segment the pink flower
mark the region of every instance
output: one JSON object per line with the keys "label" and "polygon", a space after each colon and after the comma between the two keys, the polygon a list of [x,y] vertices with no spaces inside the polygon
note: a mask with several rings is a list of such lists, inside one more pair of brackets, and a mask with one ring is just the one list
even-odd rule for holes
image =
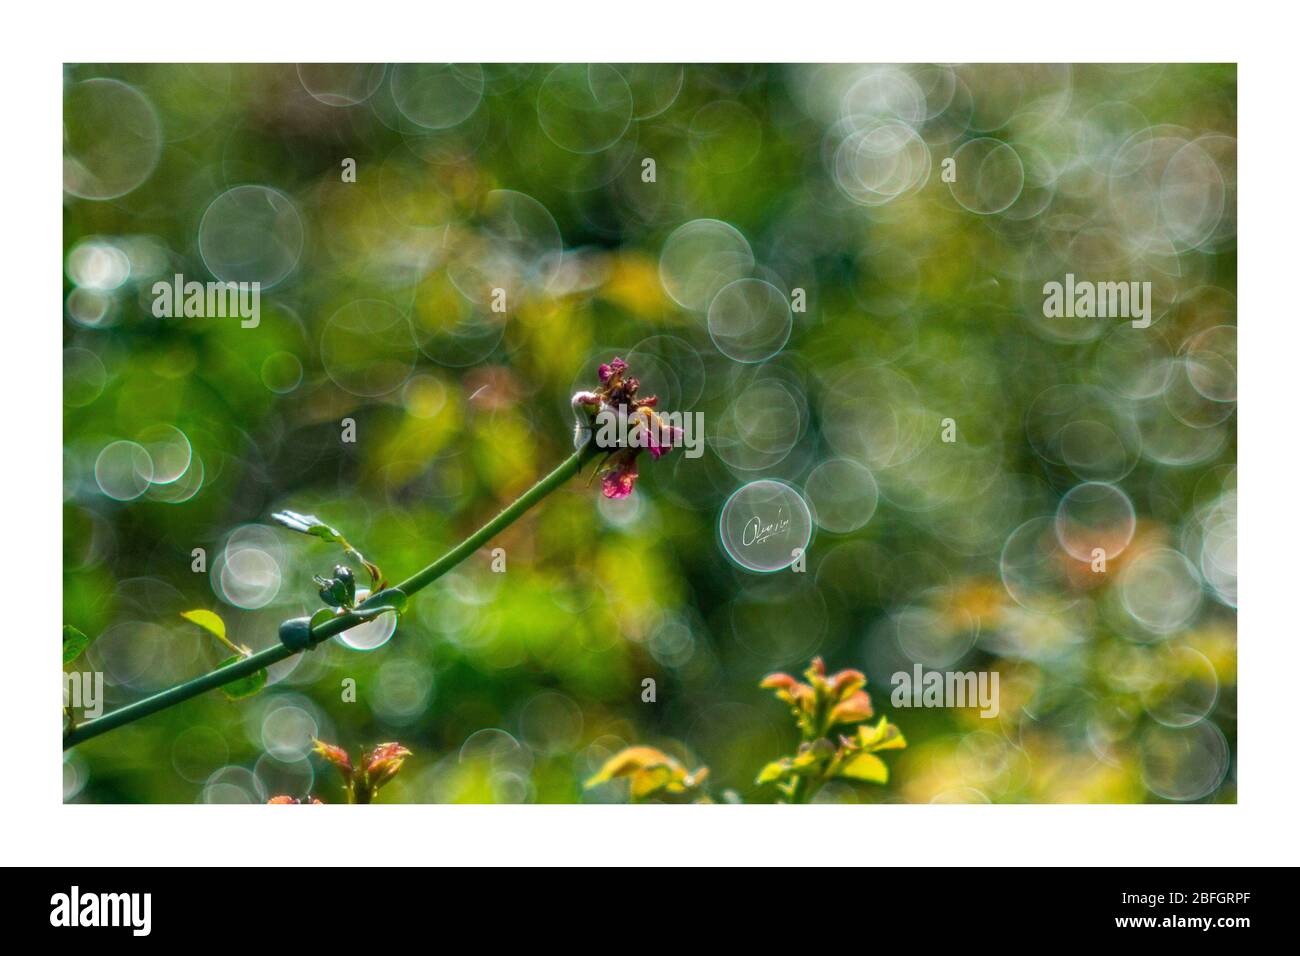
{"label": "pink flower", "polygon": [[602,489],[605,496],[611,499],[621,499],[627,497],[632,493],[635,481],[638,476],[635,450],[623,449],[610,455],[601,472]]}
{"label": "pink flower", "polygon": [[[669,423],[654,411],[658,403],[657,396],[638,397],[639,381],[626,375],[630,366],[620,358],[616,357],[608,363],[602,363],[598,370],[600,385],[594,390],[580,391],[573,396],[572,403],[577,421],[575,440],[579,446],[586,440],[595,440],[607,453],[599,469],[604,496],[611,499],[625,498],[631,494],[638,476],[637,457],[642,448],[649,449],[652,459],[657,460],[685,438],[683,430]],[[622,439],[612,443],[603,433],[591,436],[598,418],[624,425]]]}
{"label": "pink flower", "polygon": [[[681,428],[667,424],[663,419],[652,411],[650,404],[644,404],[638,410],[638,420],[637,427],[641,433],[641,443],[648,447],[653,459],[658,460],[663,454],[667,454],[673,446],[680,443],[685,435]],[[655,401],[653,395],[648,401]]]}
{"label": "pink flower", "polygon": [[608,383],[610,379],[621,374],[626,371],[628,367],[626,362],[620,358],[616,357],[608,364],[603,363],[599,366],[598,373],[600,381],[603,385]]}

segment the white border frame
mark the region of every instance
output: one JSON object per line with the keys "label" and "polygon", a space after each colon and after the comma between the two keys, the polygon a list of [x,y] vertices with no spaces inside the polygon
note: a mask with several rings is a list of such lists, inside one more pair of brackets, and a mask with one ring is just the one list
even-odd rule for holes
{"label": "white border frame", "polygon": [[[119,865],[531,863],[648,864],[915,864],[1232,865],[1298,862],[1294,802],[1300,791],[1294,737],[1297,665],[1296,458],[1291,419],[1300,349],[1292,303],[1268,300],[1267,290],[1295,275],[1297,211],[1288,163],[1295,154],[1296,91],[1292,29],[1239,3],[1092,2],[1053,9],[1040,2],[855,4],[823,1],[731,3],[669,0],[448,5],[320,2],[282,7],[242,0],[186,8],[154,0],[132,4],[47,3],[12,19],[22,57],[5,62],[8,188],[3,237],[11,337],[3,355],[4,412],[18,433],[6,456],[3,566],[14,607],[6,612],[2,730],[7,777],[0,819],[7,863],[73,866]],[[404,60],[776,62],[803,61],[1206,61],[1239,62],[1241,395],[1239,425],[1243,607],[1239,617],[1239,804],[1231,806],[931,806],[698,808],[581,806],[320,808],[292,811],[239,807],[62,805],[59,789],[60,725],[46,682],[62,605],[59,496],[62,438],[58,253],[63,222],[52,213],[59,194],[60,66],[65,61],[397,61]]]}

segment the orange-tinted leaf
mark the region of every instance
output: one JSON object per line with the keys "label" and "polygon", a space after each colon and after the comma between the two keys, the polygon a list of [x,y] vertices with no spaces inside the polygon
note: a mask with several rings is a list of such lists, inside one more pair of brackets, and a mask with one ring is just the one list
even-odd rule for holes
{"label": "orange-tinted leaf", "polygon": [[336,766],[346,778],[350,778],[353,773],[353,767],[347,753],[340,747],[314,739],[314,752]]}
{"label": "orange-tinted leaf", "polygon": [[791,690],[799,683],[791,676],[781,672],[777,672],[768,675],[761,681],[760,687],[766,689],[780,689]]}
{"label": "orange-tinted leaf", "polygon": [[834,675],[830,680],[831,690],[842,699],[859,690],[866,684],[865,675],[860,671],[853,669],[845,669]]}
{"label": "orange-tinted leaf", "polygon": [[806,671],[805,675],[812,687],[824,693],[827,689],[827,684],[825,680],[825,667],[824,662],[821,657],[815,657]]}
{"label": "orange-tinted leaf", "polygon": [[849,695],[833,708],[830,720],[832,726],[838,724],[858,723],[871,717],[874,713],[869,695],[865,691],[857,690]]}
{"label": "orange-tinted leaf", "polygon": [[411,751],[399,743],[391,742],[378,745],[364,755],[365,770],[371,791],[377,790],[393,778],[400,769],[406,758],[412,755]]}

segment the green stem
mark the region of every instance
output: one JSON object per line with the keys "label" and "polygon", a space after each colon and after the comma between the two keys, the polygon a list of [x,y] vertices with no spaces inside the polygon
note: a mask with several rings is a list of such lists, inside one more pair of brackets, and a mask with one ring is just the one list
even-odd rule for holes
{"label": "green stem", "polygon": [[537,503],[578,473],[585,464],[599,452],[594,443],[589,441],[581,448],[477,531],[442,557],[399,584],[397,588],[409,596],[419,591],[467,558]]}
{"label": "green stem", "polygon": [[[64,734],[62,746],[66,749],[248,675],[286,659],[301,650],[278,643],[243,659],[74,727]],[[477,551],[480,547],[580,471],[598,452],[594,442],[588,442],[482,527],[440,558],[398,585],[397,589],[409,596],[426,587]],[[311,629],[310,647],[368,620],[365,614],[349,613],[330,618]],[[386,591],[370,596],[380,601]],[[363,602],[357,611],[367,610],[367,602]]]}
{"label": "green stem", "polygon": [[[809,777],[801,774],[795,774],[790,790],[790,804],[807,804],[821,786]],[[806,744],[810,745],[819,739],[818,734],[803,732],[801,736],[801,745]],[[821,727],[827,719],[822,715],[824,708],[819,706],[818,713],[814,717],[817,727]],[[829,731],[829,727],[824,727],[823,731]]]}

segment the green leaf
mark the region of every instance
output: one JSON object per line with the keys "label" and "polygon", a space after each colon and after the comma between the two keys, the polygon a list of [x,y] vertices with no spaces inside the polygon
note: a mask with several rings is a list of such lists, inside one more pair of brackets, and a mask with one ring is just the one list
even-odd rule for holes
{"label": "green leaf", "polygon": [[760,772],[756,780],[756,784],[762,784],[778,780],[788,772],[789,768],[789,761],[787,757],[768,763]]}
{"label": "green leaf", "polygon": [[312,631],[337,615],[334,609],[327,607],[318,609],[310,618],[309,625]]}
{"label": "green leaf", "polygon": [[227,641],[226,630],[223,620],[214,612],[202,609],[196,609],[180,613],[182,617],[213,634],[225,643]]}
{"label": "green leaf", "polygon": [[67,664],[77,659],[86,649],[92,643],[92,639],[78,629],[70,625],[63,625],[63,663]]}
{"label": "green leaf", "polygon": [[789,769],[798,774],[806,776],[813,776],[820,775],[823,769],[824,761],[830,758],[833,748],[829,741],[824,738],[820,739],[811,745],[802,745],[798,752],[790,762]]}
{"label": "green leaf", "polygon": [[181,616],[215,636],[223,645],[231,650],[246,656],[249,652],[247,648],[240,647],[227,638],[225,625],[223,621],[216,613],[202,609],[196,609],[180,613]]}
{"label": "green leaf", "polygon": [[388,606],[400,614],[405,612],[408,602],[408,597],[400,588],[390,587],[370,596],[363,602],[364,605],[377,606]]}
{"label": "green leaf", "polygon": [[[265,687],[267,682],[267,669],[261,669],[250,674],[224,685],[221,690],[229,700],[237,700],[255,695]],[[221,669],[245,658],[241,655],[236,655],[223,661],[217,666]]]}
{"label": "green leaf", "polygon": [[878,757],[870,753],[858,752],[849,757],[837,770],[835,776],[867,782],[885,784],[888,780],[888,769],[886,764]]}
{"label": "green leaf", "polygon": [[359,622],[365,623],[373,620],[387,613],[400,614],[400,609],[394,606],[382,605],[355,609],[351,612]]}

